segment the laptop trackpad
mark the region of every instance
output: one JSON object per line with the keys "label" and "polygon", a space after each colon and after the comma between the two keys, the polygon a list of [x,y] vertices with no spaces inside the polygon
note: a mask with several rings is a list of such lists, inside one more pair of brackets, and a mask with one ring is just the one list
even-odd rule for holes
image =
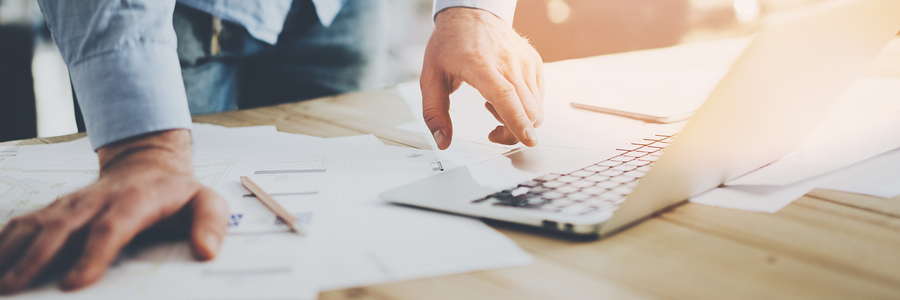
{"label": "laptop trackpad", "polygon": [[381,194],[383,198],[391,201],[410,204],[437,203],[456,203],[456,201],[467,201],[476,199],[551,172],[567,172],[572,170],[573,164],[599,153],[595,150],[591,150],[541,146],[512,151],[502,156],[496,157],[480,163],[450,170],[394,189]]}

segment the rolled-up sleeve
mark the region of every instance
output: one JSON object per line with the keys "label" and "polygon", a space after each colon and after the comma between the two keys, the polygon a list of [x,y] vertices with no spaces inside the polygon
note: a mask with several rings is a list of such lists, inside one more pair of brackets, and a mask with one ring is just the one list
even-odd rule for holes
{"label": "rolled-up sleeve", "polygon": [[104,0],[38,0],[54,39],[60,50],[69,69],[76,94],[83,113],[88,134],[95,149],[116,141],[151,132],[172,129],[191,129],[191,119],[177,55],[177,40],[172,23],[172,16],[175,4],[175,0],[132,0],[126,1]]}
{"label": "rolled-up sleeve", "polygon": [[516,0],[434,0],[433,18],[442,10],[452,7],[466,7],[482,9],[492,13],[502,19],[508,24],[512,26],[514,14],[517,2]]}

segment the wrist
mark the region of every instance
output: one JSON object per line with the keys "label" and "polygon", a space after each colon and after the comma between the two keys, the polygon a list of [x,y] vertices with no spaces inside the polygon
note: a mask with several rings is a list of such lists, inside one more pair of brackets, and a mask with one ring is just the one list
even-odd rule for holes
{"label": "wrist", "polygon": [[142,135],[113,143],[99,148],[97,152],[101,176],[120,168],[142,164],[147,164],[157,167],[168,168],[178,172],[192,172],[191,149],[191,138],[190,131],[186,129],[176,129],[155,132]]}

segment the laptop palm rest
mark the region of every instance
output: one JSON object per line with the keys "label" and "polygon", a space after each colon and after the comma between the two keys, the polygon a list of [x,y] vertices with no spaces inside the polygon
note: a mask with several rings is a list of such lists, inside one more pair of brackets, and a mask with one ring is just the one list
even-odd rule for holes
{"label": "laptop palm rest", "polygon": [[587,158],[601,154],[595,150],[578,149],[544,146],[538,146],[533,148],[517,149],[502,155],[477,164],[457,168],[381,193],[379,196],[392,202],[448,210],[459,213],[464,213],[463,209],[468,202],[481,198],[501,190],[513,187],[517,184],[554,171],[560,171]]}

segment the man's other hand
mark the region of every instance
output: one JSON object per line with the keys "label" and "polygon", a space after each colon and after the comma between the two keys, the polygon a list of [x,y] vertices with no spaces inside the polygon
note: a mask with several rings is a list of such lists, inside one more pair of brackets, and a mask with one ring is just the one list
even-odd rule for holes
{"label": "man's other hand", "polygon": [[190,225],[191,249],[198,259],[207,260],[215,256],[226,232],[228,211],[226,202],[213,191],[199,183],[193,175],[190,132],[186,130],[172,130],[150,134],[99,149],[100,174],[96,182],[74,193],[61,197],[44,209],[13,219],[0,233],[0,293],[7,294],[16,292],[28,287],[43,270],[70,245],[77,245],[75,263],[60,282],[61,288],[68,290],[82,288],[97,281],[117,256],[121,249],[139,233],[151,227],[174,226],[176,212]]}
{"label": "man's other hand", "polygon": [[470,8],[454,7],[439,12],[435,19],[435,29],[428,43],[420,82],[423,98],[423,112],[425,120],[440,150],[449,147],[452,136],[452,126],[449,114],[449,95],[465,81],[476,88],[487,101],[484,106],[501,123],[488,136],[491,142],[506,144],[513,144],[521,142],[527,146],[535,146],[538,141],[534,128],[540,126],[543,120],[543,91],[542,60],[536,51],[505,22],[488,11]]}

